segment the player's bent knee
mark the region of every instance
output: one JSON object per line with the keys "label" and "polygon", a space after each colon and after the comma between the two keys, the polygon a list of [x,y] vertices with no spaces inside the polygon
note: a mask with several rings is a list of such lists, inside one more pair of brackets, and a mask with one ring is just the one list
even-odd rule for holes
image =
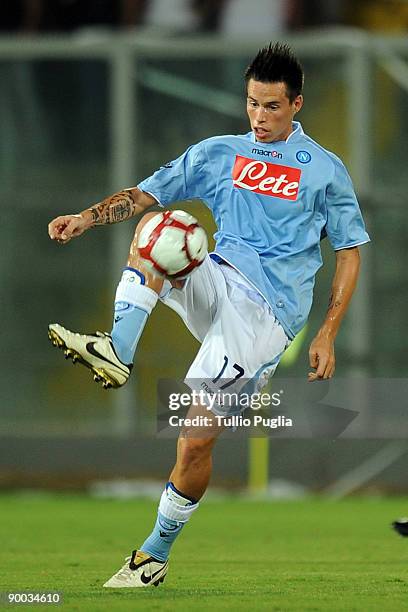
{"label": "player's bent knee", "polygon": [[156,212],[147,212],[142,218],[136,226],[135,233],[131,243],[127,262],[127,266],[137,269],[143,276],[145,284],[159,293],[163,283],[163,279],[154,275],[146,268],[138,250],[138,239],[141,231],[148,221],[160,213]]}
{"label": "player's bent knee", "polygon": [[141,230],[146,224],[149,220],[156,216],[162,214],[159,212],[146,212],[137,224],[135,230],[135,232],[133,240],[136,240],[136,242]]}
{"label": "player's bent knee", "polygon": [[143,216],[137,224],[135,230],[131,245],[130,251],[133,256],[137,253],[137,249],[138,239],[141,231],[148,221],[160,213],[156,212],[148,212]]}

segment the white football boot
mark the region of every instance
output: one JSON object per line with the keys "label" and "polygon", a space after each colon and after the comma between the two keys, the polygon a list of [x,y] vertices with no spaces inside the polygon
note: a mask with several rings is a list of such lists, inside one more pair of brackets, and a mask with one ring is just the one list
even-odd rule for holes
{"label": "white football boot", "polygon": [[108,580],[103,586],[107,588],[135,588],[153,586],[157,586],[164,581],[168,570],[168,561],[158,561],[145,552],[134,550],[131,557],[126,558],[126,562],[121,569]]}
{"label": "white football boot", "polygon": [[95,382],[102,382],[104,389],[121,387],[127,382],[132,368],[132,364],[127,365],[121,362],[116,354],[110,334],[98,331],[93,334],[87,335],[72,332],[58,324],[50,324],[48,334],[49,338],[54,345],[63,350],[66,358],[71,358],[74,363],[78,362],[90,369],[93,373]]}

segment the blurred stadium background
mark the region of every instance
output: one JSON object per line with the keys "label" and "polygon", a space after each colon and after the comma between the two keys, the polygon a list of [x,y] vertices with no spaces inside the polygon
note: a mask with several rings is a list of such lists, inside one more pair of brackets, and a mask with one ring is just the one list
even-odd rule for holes
{"label": "blurred stadium background", "polygon": [[[47,238],[47,223],[58,214],[77,212],[122,187],[134,185],[160,165],[180,154],[189,144],[217,134],[247,132],[241,72],[255,51],[270,40],[287,40],[300,56],[306,71],[305,106],[300,118],[307,133],[344,158],[354,179],[373,244],[363,248],[363,267],[359,288],[337,342],[337,376],[403,378],[408,374],[406,351],[407,256],[408,219],[405,206],[408,187],[406,130],[408,101],[408,2],[395,0],[332,0],[328,2],[297,0],[214,1],[210,0],[79,1],[5,0],[0,5],[0,156],[2,320],[0,447],[0,488],[37,488],[84,489],[97,480],[148,478],[162,483],[175,456],[175,440],[157,440],[155,435],[156,387],[159,378],[183,378],[197,346],[175,314],[160,305],[153,314],[138,351],[134,374],[127,388],[109,394],[91,382],[88,371],[68,365],[47,341],[47,324],[55,320],[74,330],[110,329],[112,299],[135,223],[97,229],[61,249]],[[352,478],[346,492],[362,489],[386,493],[408,491],[407,444],[380,440],[272,440],[270,444],[230,438],[217,444],[213,485],[264,490],[269,480],[316,491],[331,490],[344,476]],[[314,306],[306,333],[296,358],[281,368],[276,377],[306,376],[308,368],[308,346],[325,313],[334,261],[330,248],[324,244],[325,265],[318,275]],[[201,203],[184,204],[212,234],[213,226],[209,213]]]}

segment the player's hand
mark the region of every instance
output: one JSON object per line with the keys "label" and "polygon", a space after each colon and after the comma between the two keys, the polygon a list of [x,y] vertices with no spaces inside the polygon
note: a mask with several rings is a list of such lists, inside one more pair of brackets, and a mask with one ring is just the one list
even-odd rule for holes
{"label": "player's hand", "polygon": [[89,226],[83,216],[79,214],[68,215],[60,216],[51,221],[48,227],[48,232],[51,239],[63,244],[67,243],[73,238],[80,236]]}
{"label": "player's hand", "polygon": [[307,373],[309,382],[312,382],[316,380],[322,380],[332,378],[335,370],[335,363],[334,340],[328,337],[321,336],[317,335],[311,343],[309,351],[309,356],[310,366],[316,371]]}

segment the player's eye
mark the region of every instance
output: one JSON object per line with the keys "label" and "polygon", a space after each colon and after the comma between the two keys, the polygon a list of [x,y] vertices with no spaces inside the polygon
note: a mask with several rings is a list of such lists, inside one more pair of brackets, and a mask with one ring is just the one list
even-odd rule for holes
{"label": "player's eye", "polygon": [[250,107],[254,108],[258,106],[258,104],[257,103],[253,101],[249,101],[248,103]]}

